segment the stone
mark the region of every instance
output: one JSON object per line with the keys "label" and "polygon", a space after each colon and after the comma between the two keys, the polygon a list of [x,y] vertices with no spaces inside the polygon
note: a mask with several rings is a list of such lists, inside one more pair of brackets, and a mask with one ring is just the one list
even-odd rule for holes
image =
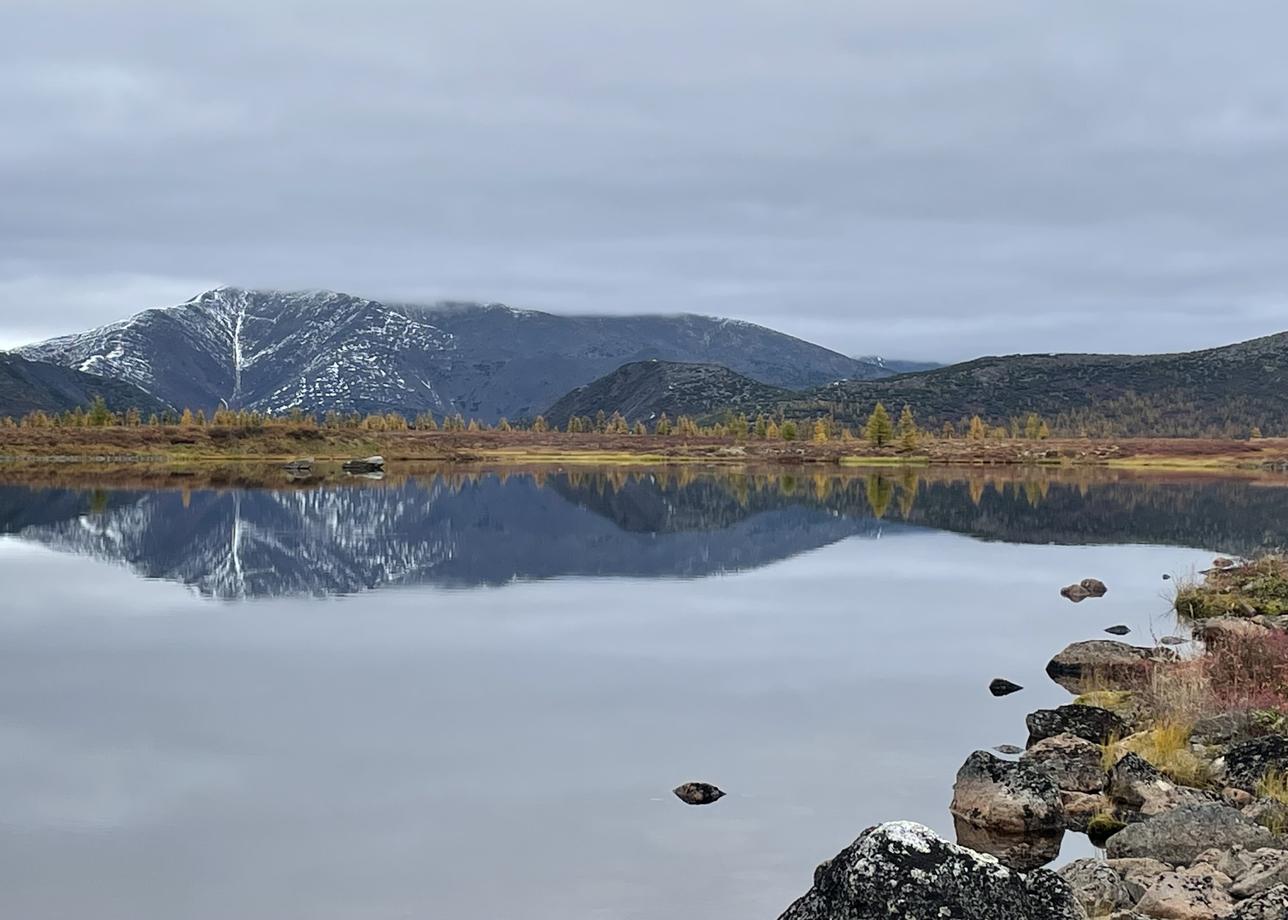
{"label": "stone", "polygon": [[1075,603],[1079,603],[1084,600],[1092,596],[1090,592],[1079,584],[1073,584],[1063,587],[1060,591],[1060,595]]}
{"label": "stone", "polygon": [[1250,712],[1243,710],[1232,710],[1203,716],[1195,723],[1191,733],[1191,738],[1200,743],[1210,745],[1226,745],[1247,739],[1258,729],[1255,720]]}
{"label": "stone", "polygon": [[1141,822],[1129,825],[1108,839],[1106,849],[1110,858],[1148,857],[1179,866],[1192,864],[1202,852],[1213,847],[1227,849],[1237,845],[1250,849],[1274,846],[1278,837],[1227,804],[1209,803],[1182,805]]}
{"label": "stone", "polygon": [[1137,754],[1130,752],[1123,755],[1109,770],[1106,789],[1109,798],[1118,804],[1129,807],[1145,818],[1157,815],[1183,804],[1195,804],[1209,800],[1206,796],[1195,790],[1180,786],[1167,779],[1154,767]]}
{"label": "stone", "polygon": [[1039,740],[1023,754],[1021,759],[1028,761],[1050,777],[1059,789],[1087,793],[1097,793],[1105,788],[1107,777],[1102,765],[1103,754],[1100,746],[1075,735],[1064,733]]}
{"label": "stone", "polygon": [[1209,865],[1199,864],[1162,874],[1146,891],[1135,907],[1140,913],[1162,920],[1215,920],[1226,917],[1233,908],[1233,901],[1227,890],[1232,880]]}
{"label": "stone", "polygon": [[910,822],[894,822],[867,829],[854,843],[815,870],[813,887],[781,916],[780,920],[863,920],[870,918],[901,918],[969,920],[1083,920],[1087,917],[1069,885],[1055,873],[1040,869],[1026,874],[1003,867],[996,859],[944,841],[926,827]]}
{"label": "stone", "polygon": [[1100,917],[1113,911],[1132,907],[1138,899],[1118,872],[1099,859],[1092,858],[1076,860],[1057,870],[1057,874],[1070,886],[1079,902],[1090,917]]}
{"label": "stone", "polygon": [[1218,557],[1213,560],[1212,567],[1218,569],[1224,569],[1233,568],[1236,564],[1235,560],[1227,557]]}
{"label": "stone", "polygon": [[1009,834],[1054,834],[1064,830],[1063,808],[1058,788],[1046,774],[1029,762],[1003,760],[986,751],[976,751],[970,755],[957,773],[950,810],[952,814],[974,825]]}
{"label": "stone", "polygon": [[1288,736],[1270,735],[1237,743],[1228,749],[1224,755],[1215,762],[1214,768],[1219,776],[1223,777],[1226,785],[1254,792],[1258,783],[1269,773],[1288,774]]}
{"label": "stone", "polygon": [[1129,734],[1127,725],[1121,717],[1105,709],[1077,704],[1067,704],[1052,710],[1038,710],[1026,716],[1026,726],[1029,732],[1029,748],[1044,739],[1061,734],[1069,734],[1100,745]]}
{"label": "stone", "polygon": [[1120,624],[1105,628],[1104,632],[1114,635],[1121,636],[1129,634],[1131,630],[1128,626]]}
{"label": "stone", "polygon": [[1107,587],[1103,581],[1093,578],[1084,578],[1079,584],[1082,589],[1091,597],[1103,597],[1107,592]]}
{"label": "stone", "polygon": [[1051,659],[1046,666],[1046,672],[1055,682],[1071,692],[1078,693],[1088,689],[1129,689],[1143,687],[1148,681],[1151,663],[1159,657],[1158,649],[1139,647],[1115,640],[1094,639],[1072,643]]}
{"label": "stone", "polygon": [[989,691],[995,697],[1005,696],[1020,691],[1023,687],[1008,680],[1001,678],[994,678],[989,685]]}
{"label": "stone", "polygon": [[1261,894],[1240,903],[1229,916],[1228,920],[1283,920],[1288,917],[1288,885],[1280,885]]}
{"label": "stone", "polygon": [[1188,641],[1188,640],[1180,636],[1170,635],[1159,638],[1157,642],[1161,645],[1170,646],[1175,646],[1183,644]]}
{"label": "stone", "polygon": [[1008,868],[1023,872],[1039,868],[1055,860],[1059,855],[1064,836],[1063,831],[1052,833],[1008,833],[973,824],[955,815],[953,819],[957,845],[991,856]]}
{"label": "stone", "polygon": [[1157,878],[1173,869],[1172,865],[1150,858],[1106,859],[1106,864],[1120,875],[1130,891],[1133,903],[1139,900],[1147,889],[1153,885]]}
{"label": "stone", "polygon": [[1076,832],[1085,833],[1089,831],[1094,817],[1112,812],[1112,804],[1108,798],[1102,794],[1098,794],[1061,790],[1061,799],[1065,816],[1066,828]]}
{"label": "stone", "polygon": [[1024,749],[1016,745],[1010,744],[1002,744],[995,747],[993,750],[999,753],[1010,755],[1022,754]]}
{"label": "stone", "polygon": [[701,782],[688,782],[676,787],[673,792],[680,800],[690,805],[701,805],[712,804],[727,794],[712,784]]}
{"label": "stone", "polygon": [[1223,617],[1214,617],[1199,621],[1192,627],[1195,637],[1205,643],[1208,649],[1213,649],[1242,640],[1263,638],[1271,634],[1271,629],[1264,625],[1247,619]]}
{"label": "stone", "polygon": [[1255,798],[1252,803],[1241,808],[1241,812],[1256,823],[1275,831],[1280,832],[1288,828],[1288,805],[1275,799],[1265,797]]}
{"label": "stone", "polygon": [[1255,797],[1250,793],[1243,790],[1232,787],[1227,787],[1221,791],[1222,800],[1233,807],[1241,809],[1251,804],[1255,801]]}
{"label": "stone", "polygon": [[1236,876],[1236,881],[1229,891],[1236,899],[1245,899],[1260,894],[1280,885],[1288,885],[1288,851],[1280,849],[1263,848],[1246,855],[1250,858],[1247,865]]}
{"label": "stone", "polygon": [[1254,857],[1241,846],[1236,845],[1228,849],[1216,848],[1210,848],[1199,855],[1195,860],[1196,864],[1206,864],[1212,866],[1225,875],[1235,880],[1248,871],[1254,862]]}

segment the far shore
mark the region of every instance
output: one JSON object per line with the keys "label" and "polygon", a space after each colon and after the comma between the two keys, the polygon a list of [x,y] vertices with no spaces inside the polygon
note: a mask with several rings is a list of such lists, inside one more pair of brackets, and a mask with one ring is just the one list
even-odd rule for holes
{"label": "far shore", "polygon": [[920,438],[914,448],[875,447],[860,439],[792,440],[677,435],[512,431],[378,431],[278,425],[249,429],[212,426],[0,428],[0,473],[55,466],[138,467],[200,466],[206,464],[277,464],[308,457],[320,464],[379,454],[392,470],[400,464],[466,464],[505,467],[548,465],[640,466],[690,464],[733,466],[942,466],[1077,467],[1202,473],[1288,471],[1288,437],[1241,440],[1162,438],[1086,439],[1079,438],[1019,439]]}

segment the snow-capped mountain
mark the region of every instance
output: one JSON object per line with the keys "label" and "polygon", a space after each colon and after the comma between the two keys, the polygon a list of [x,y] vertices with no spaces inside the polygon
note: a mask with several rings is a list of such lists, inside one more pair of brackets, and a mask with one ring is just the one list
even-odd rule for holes
{"label": "snow-capped mountain", "polygon": [[891,373],[885,369],[751,323],[699,316],[564,316],[480,304],[389,304],[326,291],[288,293],[219,287],[176,306],[147,310],[129,319],[83,333],[60,337],[19,349],[23,356],[135,384],[172,406],[212,409],[222,404],[273,412],[293,409],[461,413],[487,420],[536,415],[565,393],[630,362],[651,359],[719,364],[768,384],[799,389],[843,378],[872,378]]}

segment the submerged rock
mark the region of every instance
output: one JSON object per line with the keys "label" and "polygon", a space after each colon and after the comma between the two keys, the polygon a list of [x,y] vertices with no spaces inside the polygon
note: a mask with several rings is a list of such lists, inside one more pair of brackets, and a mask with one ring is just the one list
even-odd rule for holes
{"label": "submerged rock", "polygon": [[1191,865],[1201,853],[1211,848],[1231,849],[1236,845],[1249,849],[1274,846],[1278,838],[1268,830],[1249,819],[1238,810],[1220,803],[1205,803],[1180,806],[1139,823],[1129,825],[1108,839],[1107,851],[1110,858],[1146,857],[1177,865]]}
{"label": "submerged rock", "polygon": [[1063,734],[1068,734],[1100,745],[1129,734],[1126,722],[1113,712],[1097,707],[1078,704],[1068,704],[1052,709],[1037,710],[1026,717],[1026,725],[1029,731],[1029,748],[1044,739]]}
{"label": "submerged rock", "polygon": [[1016,835],[1057,834],[1064,829],[1064,814],[1059,789],[1045,773],[1029,762],[1003,760],[985,751],[977,751],[971,754],[957,773],[950,810],[953,815],[975,825],[1003,833]]}
{"label": "submerged rock", "polygon": [[1086,915],[1069,885],[1055,873],[1040,869],[1025,874],[1003,867],[996,859],[944,841],[926,827],[910,822],[892,822],[868,829],[852,844],[815,871],[813,887],[781,916],[779,920],[877,920],[883,918],[982,920],[1085,920]]}
{"label": "submerged rock", "polygon": [[989,691],[994,697],[999,697],[1011,694],[1020,691],[1023,687],[1008,680],[1001,678],[994,678],[989,685]]}
{"label": "submerged rock", "polygon": [[714,803],[727,794],[712,784],[701,782],[689,782],[676,787],[673,792],[681,801],[691,805],[704,805]]}

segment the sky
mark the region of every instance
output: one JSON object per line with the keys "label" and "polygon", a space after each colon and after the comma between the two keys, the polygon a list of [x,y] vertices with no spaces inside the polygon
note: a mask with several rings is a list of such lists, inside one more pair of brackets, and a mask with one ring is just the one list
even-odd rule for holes
{"label": "sky", "polygon": [[0,24],[0,348],[90,327],[151,307],[177,303],[213,286],[337,289],[377,299],[501,301],[515,306],[574,313],[694,312],[753,320],[849,353],[946,360],[1024,351],[1166,351],[1208,346],[1288,330],[1288,56],[1282,52],[1288,9],[1282,2],[915,0],[703,0],[552,0],[225,2],[3,0]]}

